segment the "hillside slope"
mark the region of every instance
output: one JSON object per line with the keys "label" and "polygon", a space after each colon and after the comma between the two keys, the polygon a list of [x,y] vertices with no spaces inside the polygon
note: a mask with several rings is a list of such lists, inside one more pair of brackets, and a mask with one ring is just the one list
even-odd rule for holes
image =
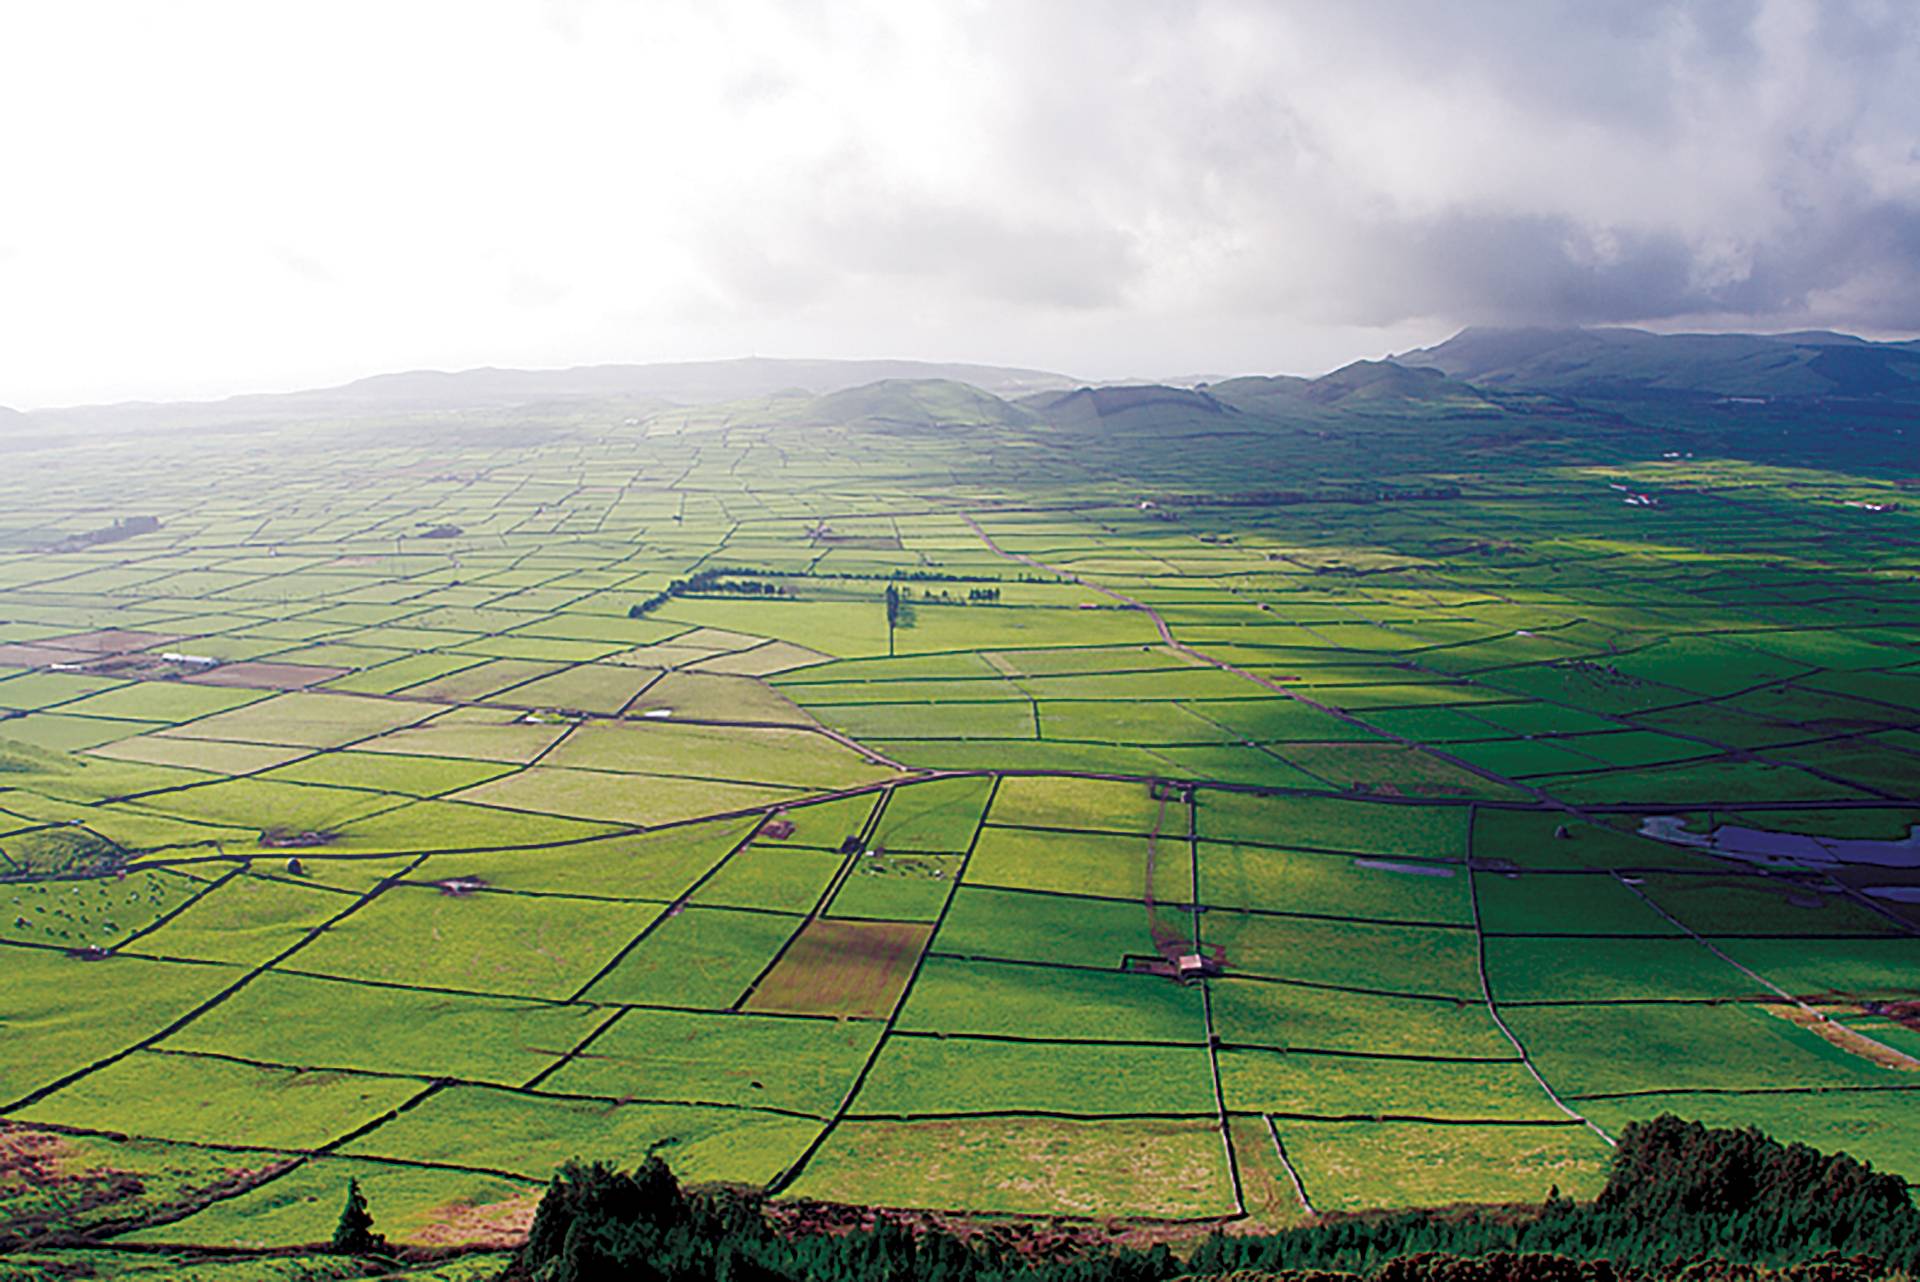
{"label": "hillside slope", "polygon": [[1876,343],[1846,335],[1818,332],[1772,335],[1736,334],[1658,334],[1636,329],[1507,329],[1470,327],[1437,346],[1403,353],[1390,359],[1401,366],[1433,368],[1452,378],[1490,388],[1512,388],[1611,398],[1652,394],[1712,397],[1861,397],[1920,398],[1920,348],[1912,343]]}
{"label": "hillside slope", "polygon": [[820,395],[889,379],[967,382],[997,395],[1024,395],[1073,385],[1067,377],[1029,369],[900,360],[817,360],[748,358],[737,360],[578,367],[558,370],[476,369],[456,372],[410,371],[375,376],[336,387],[296,392],[242,395],[214,402],[140,403],[62,408],[40,412],[41,421],[98,430],[279,422],[368,415],[409,415],[626,401],[642,412],[668,404],[699,405],[793,392]]}
{"label": "hillside slope", "polygon": [[949,379],[887,379],[818,396],[801,411],[800,420],[810,424],[858,427],[873,430],[909,431],[990,426],[1027,426],[1037,421],[1033,414],[974,385]]}
{"label": "hillside slope", "polygon": [[1098,426],[1111,430],[1145,426],[1154,427],[1185,423],[1209,423],[1239,412],[1206,390],[1152,384],[1127,384],[1102,386],[1083,386],[1063,394],[1026,397],[1019,403],[1054,425],[1078,427]]}

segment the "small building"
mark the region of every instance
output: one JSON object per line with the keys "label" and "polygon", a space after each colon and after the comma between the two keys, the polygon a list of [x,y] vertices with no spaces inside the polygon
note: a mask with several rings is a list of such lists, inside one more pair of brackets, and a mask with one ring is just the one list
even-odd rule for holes
{"label": "small building", "polygon": [[1189,953],[1177,956],[1175,966],[1177,977],[1183,981],[1221,974],[1221,968],[1217,960],[1211,955],[1200,953]]}

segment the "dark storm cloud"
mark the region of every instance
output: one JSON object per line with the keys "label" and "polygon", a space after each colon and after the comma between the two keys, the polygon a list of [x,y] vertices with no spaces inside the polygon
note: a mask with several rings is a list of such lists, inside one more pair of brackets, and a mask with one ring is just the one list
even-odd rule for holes
{"label": "dark storm cloud", "polygon": [[[1222,2],[1001,9],[962,30],[967,65],[990,67],[1004,93],[983,108],[1001,150],[990,190],[974,208],[899,205],[897,222],[827,204],[820,218],[848,229],[819,243],[858,264],[863,250],[907,272],[951,254],[974,265],[973,284],[1013,303],[1162,302],[1188,288],[1256,314],[1381,327],[1414,318],[1582,323],[1712,316],[1847,319],[1878,326],[1920,326],[1915,247],[1920,238],[1920,5],[1733,1],[1694,3],[1388,2],[1285,6]],[[982,209],[997,198],[1028,213],[1030,237]]]}
{"label": "dark storm cloud", "polygon": [[1336,260],[1345,267],[1336,280],[1319,272],[1284,297],[1339,319],[1381,324],[1409,316],[1451,316],[1519,324],[1621,323],[1710,316],[1792,319],[1817,313],[1872,329],[1920,329],[1920,212],[1899,204],[1879,203],[1821,212],[1820,217],[1747,247],[1737,270],[1715,271],[1711,256],[1678,230],[1630,229],[1607,233],[1605,250],[1595,249],[1593,229],[1567,217],[1456,212],[1356,228]]}
{"label": "dark storm cloud", "polygon": [[1627,321],[1710,315],[1792,318],[1825,310],[1874,326],[1920,327],[1920,173],[1914,141],[1920,137],[1920,10],[1911,5],[1725,4],[1430,6],[1351,29],[1399,40],[1391,60],[1411,77],[1437,77],[1466,98],[1487,94],[1507,112],[1502,155],[1459,153],[1457,163],[1496,170],[1562,149],[1575,159],[1590,148],[1601,160],[1589,182],[1464,193],[1438,210],[1357,218],[1342,252],[1350,316],[1379,323],[1409,315],[1460,314],[1537,322]]}

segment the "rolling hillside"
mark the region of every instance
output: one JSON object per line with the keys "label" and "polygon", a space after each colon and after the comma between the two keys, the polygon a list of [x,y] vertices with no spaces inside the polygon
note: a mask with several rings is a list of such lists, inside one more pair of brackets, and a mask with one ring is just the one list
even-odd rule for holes
{"label": "rolling hillside", "polygon": [[978,387],[949,379],[889,379],[828,393],[813,400],[801,414],[801,421],[811,424],[852,426],[870,430],[909,431],[988,426],[1029,426],[1036,421],[1033,414]]}
{"label": "rolling hillside", "polygon": [[1920,347],[1912,343],[1876,343],[1841,334],[1809,332],[1768,336],[1745,334],[1657,334],[1637,329],[1506,329],[1474,327],[1462,331],[1442,344],[1393,356],[1394,363],[1413,368],[1425,367],[1482,387],[1524,389],[1603,398],[1669,396],[1793,398],[1817,397],[1913,399],[1920,396]]}
{"label": "rolling hillside", "polygon": [[1204,390],[1236,408],[1254,412],[1286,414],[1316,407],[1367,412],[1394,411],[1499,413],[1501,408],[1479,390],[1432,368],[1406,366],[1387,361],[1358,360],[1315,380],[1280,376],[1258,376],[1226,380]]}
{"label": "rolling hillside", "polygon": [[1153,384],[1084,386],[1061,395],[1043,395],[1026,398],[1020,403],[1055,425],[1082,427],[1098,425],[1108,429],[1212,421],[1237,413],[1232,407],[1204,390]]}
{"label": "rolling hillside", "polygon": [[455,372],[411,371],[379,375],[332,388],[282,393],[242,395],[212,402],[144,403],[73,407],[41,412],[41,422],[101,431],[260,424],[357,416],[442,414],[482,411],[495,413],[535,406],[547,409],[621,400],[639,413],[669,405],[701,405],[785,393],[826,394],[883,380],[948,380],[967,383],[998,395],[1024,395],[1072,386],[1067,377],[1030,369],[899,360],[793,360],[756,357],[736,360],[578,367],[558,370],[478,369]]}

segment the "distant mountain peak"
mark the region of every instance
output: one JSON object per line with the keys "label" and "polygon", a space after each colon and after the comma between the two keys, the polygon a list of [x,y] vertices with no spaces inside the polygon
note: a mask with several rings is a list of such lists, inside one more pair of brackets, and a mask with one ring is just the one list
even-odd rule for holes
{"label": "distant mountain peak", "polygon": [[946,378],[891,378],[831,392],[814,399],[800,414],[802,420],[812,424],[850,426],[886,431],[905,431],[996,426],[1030,425],[1036,420],[1031,413],[972,384]]}
{"label": "distant mountain peak", "polygon": [[1120,384],[1097,386],[1084,386],[1061,394],[1030,398],[1028,403],[1052,421],[1102,420],[1152,409],[1215,415],[1233,413],[1232,408],[1206,390],[1157,384]]}
{"label": "distant mountain peak", "polygon": [[1405,367],[1426,367],[1481,387],[1519,389],[1601,398],[1631,398],[1636,396],[1810,398],[1920,397],[1920,351],[1912,343],[1879,343],[1827,331],[1803,331],[1789,334],[1695,333],[1662,334],[1633,328],[1509,328],[1474,326],[1435,346],[1399,354],[1390,360]]}
{"label": "distant mountain peak", "polygon": [[890,379],[937,380],[973,385],[995,396],[1020,396],[1072,387],[1074,381],[1062,375],[1026,368],[901,360],[846,360],[749,357],[731,360],[579,366],[562,369],[477,368],[458,371],[418,370],[380,374],[334,387],[295,392],[245,395],[212,402],[75,407],[45,412],[45,422],[124,430],[387,415],[406,416],[512,411],[524,408],[620,401],[654,407],[716,403],[786,394],[817,396]]}

